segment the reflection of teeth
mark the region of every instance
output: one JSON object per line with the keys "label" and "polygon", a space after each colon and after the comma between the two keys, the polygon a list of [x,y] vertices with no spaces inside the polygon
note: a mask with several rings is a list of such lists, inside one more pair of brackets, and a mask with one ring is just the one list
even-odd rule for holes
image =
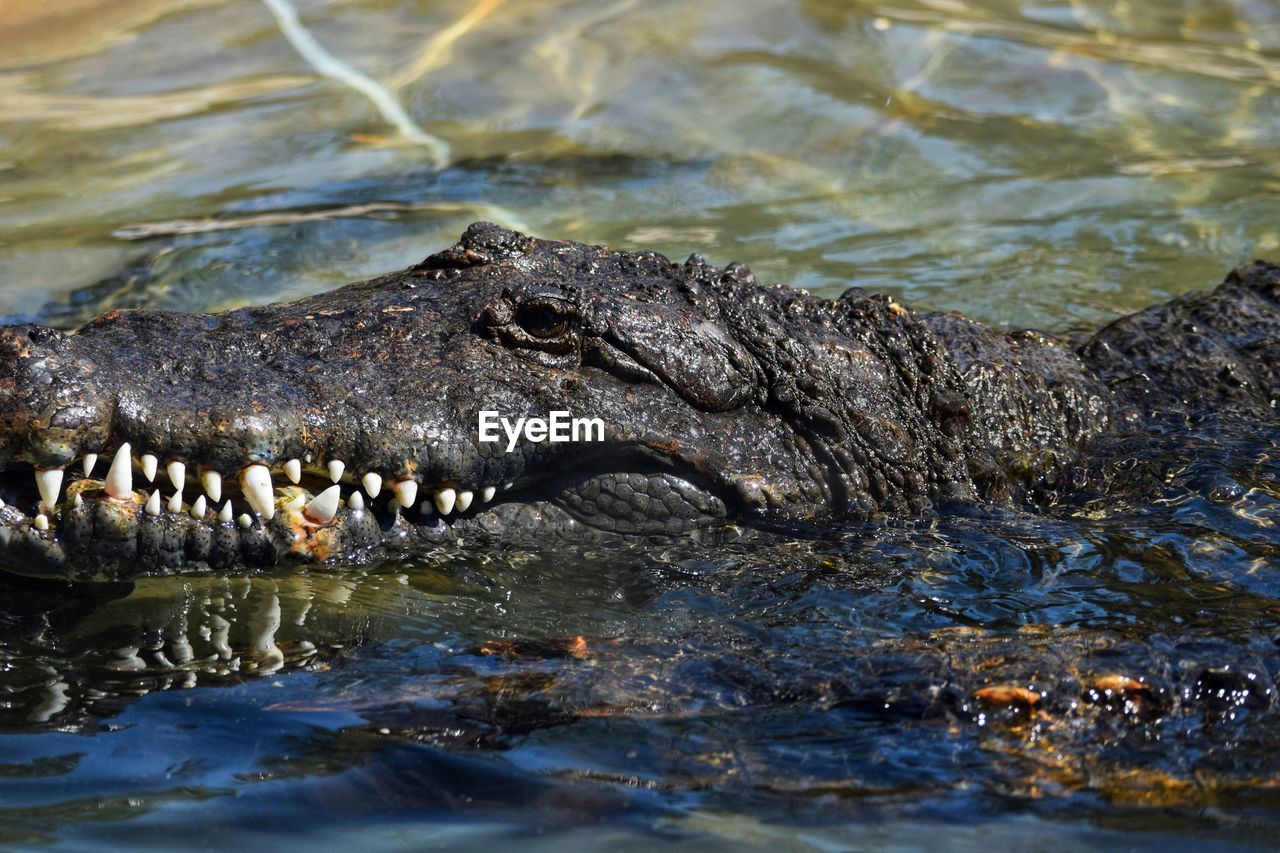
{"label": "reflection of teeth", "polygon": [[220,473],[214,470],[208,469],[201,472],[201,481],[203,486],[211,501],[215,503],[221,500],[221,477]]}
{"label": "reflection of teeth", "polygon": [[378,474],[374,472],[368,472],[363,476],[362,481],[364,487],[370,497],[376,497],[380,492],[382,485],[382,477]]}
{"label": "reflection of teeth", "polygon": [[57,503],[64,474],[63,469],[49,469],[45,470],[36,470],[35,475],[36,484],[42,502],[46,508],[52,509]]}
{"label": "reflection of teeth", "polygon": [[36,530],[43,531],[47,531],[49,527],[48,518],[43,514],[38,514],[33,521],[33,525]]}
{"label": "reflection of teeth", "polygon": [[340,460],[335,459],[327,463],[327,469],[332,482],[337,483],[341,478],[345,470],[345,463]]}
{"label": "reflection of teeth", "polygon": [[144,508],[146,513],[152,516],[159,516],[160,512],[160,492],[157,487],[151,494],[146,503]]}
{"label": "reflection of teeth", "polygon": [[486,486],[481,491],[481,498],[483,502],[487,503],[492,500],[496,493],[496,488],[493,486]]}
{"label": "reflection of teeth", "polygon": [[96,465],[98,458],[98,453],[86,453],[83,458],[83,469],[86,476],[91,475],[93,469]]}
{"label": "reflection of teeth", "polygon": [[441,515],[447,516],[453,511],[457,496],[455,490],[451,488],[446,488],[435,492],[433,498],[437,509]]}
{"label": "reflection of teeth", "polygon": [[360,511],[364,509],[365,505],[362,495],[358,492],[354,492],[349,498],[347,502],[350,509],[354,511]]}
{"label": "reflection of teeth", "polygon": [[302,470],[301,469],[301,463],[299,459],[290,459],[284,465],[284,472],[286,476],[292,483],[297,484],[300,482]]}
{"label": "reflection of teeth", "polygon": [[192,517],[198,520],[202,520],[206,512],[206,499],[204,495],[199,495],[190,508],[190,513]]}
{"label": "reflection of teeth", "polygon": [[158,460],[156,456],[148,453],[143,455],[140,460],[143,473],[146,478],[149,482],[153,482],[158,468]]}
{"label": "reflection of teeth", "polygon": [[465,512],[470,506],[473,500],[474,494],[471,490],[461,490],[457,492],[456,508],[460,512]]}
{"label": "reflection of teeth", "polygon": [[245,468],[241,476],[241,487],[250,506],[254,510],[266,520],[271,520],[274,514],[273,490],[269,468],[262,464],[254,464]]}
{"label": "reflection of teeth", "polygon": [[338,509],[340,496],[340,486],[333,485],[322,492],[310,501],[303,510],[304,515],[315,524],[326,524],[334,518]]}
{"label": "reflection of teeth", "polygon": [[403,507],[411,507],[416,500],[418,488],[418,484],[415,480],[410,479],[397,482],[391,487],[399,503]]}
{"label": "reflection of teeth", "polygon": [[129,443],[124,443],[118,450],[109,469],[104,485],[104,491],[111,497],[122,501],[132,496],[131,449]]}
{"label": "reflection of teeth", "polygon": [[218,517],[219,521],[225,523],[233,521],[233,511],[231,499],[228,499],[220,511]]}

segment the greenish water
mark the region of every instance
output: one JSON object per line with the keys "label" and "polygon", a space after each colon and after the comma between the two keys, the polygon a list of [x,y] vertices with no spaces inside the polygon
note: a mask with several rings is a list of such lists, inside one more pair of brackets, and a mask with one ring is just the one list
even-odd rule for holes
{"label": "greenish water", "polygon": [[[959,518],[920,528],[804,534],[759,548],[563,554],[457,553],[347,576],[305,572],[266,577],[175,579],[79,589],[0,580],[0,847],[117,848],[173,845],[396,849],[438,845],[785,847],[1163,846],[1272,843],[1279,813],[1280,455],[1275,435],[1201,436],[1152,451],[1184,460],[1157,500],[1037,516]],[[366,96],[316,74],[258,1],[68,0],[61,16],[30,0],[10,0],[0,21],[0,314],[70,325],[113,306],[207,309],[290,298],[410,264],[454,240],[470,220],[490,217],[540,234],[750,263],[760,276],[835,295],[852,283],[997,322],[1059,329],[1092,324],[1216,280],[1249,257],[1280,258],[1280,8],[1270,2],[616,2],[298,2],[304,27],[339,59],[374,79],[421,130],[449,144],[449,164],[436,169],[432,148],[394,128]],[[986,710],[973,691],[1002,683],[1036,690],[1044,699],[1036,712]],[[1144,681],[1123,700],[1095,696],[1101,677]]]}

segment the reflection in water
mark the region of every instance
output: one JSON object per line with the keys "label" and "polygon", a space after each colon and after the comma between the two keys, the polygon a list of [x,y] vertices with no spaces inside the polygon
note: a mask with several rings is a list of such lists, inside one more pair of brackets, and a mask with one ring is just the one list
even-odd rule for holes
{"label": "reflection in water", "polygon": [[[0,845],[138,846],[140,839],[265,846],[287,831],[330,846],[479,845],[544,832],[547,846],[683,842],[761,846],[996,844],[1037,832],[1058,846],[1136,843],[1134,830],[1244,841],[1271,838],[1277,812],[1280,454],[1274,427],[1240,427],[1114,446],[1099,492],[1051,516],[979,512],[900,526],[775,532],[757,542],[707,549],[688,544],[563,553],[460,552],[364,572],[152,579],[117,585],[61,585],[0,578]],[[367,98],[323,77],[289,45],[266,6],[220,0],[17,3],[0,20],[0,313],[74,325],[105,307],[213,308],[294,297],[409,264],[453,240],[471,218],[499,218],[544,234],[751,262],[760,274],[836,294],[851,282],[992,320],[1063,327],[1101,320],[1216,279],[1248,255],[1280,254],[1275,222],[1280,20],[1271,4],[1226,2],[859,2],[547,3],[540,0],[296,2],[302,25],[338,59],[392,93],[418,127],[449,142],[450,164],[396,138]]]}

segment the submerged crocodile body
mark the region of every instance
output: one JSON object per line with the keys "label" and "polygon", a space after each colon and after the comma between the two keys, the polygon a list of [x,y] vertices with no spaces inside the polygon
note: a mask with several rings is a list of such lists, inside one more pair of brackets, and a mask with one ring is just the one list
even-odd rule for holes
{"label": "submerged crocodile body", "polygon": [[[993,329],[957,314],[918,312],[855,287],[833,301],[781,286],[761,286],[744,265],[715,268],[696,256],[678,266],[660,255],[533,239],[483,222],[469,228],[458,244],[407,270],[304,300],[212,315],[138,311],[108,313],[70,334],[35,325],[0,328],[0,566],[25,574],[90,577],[266,567],[287,562],[360,562],[412,554],[449,540],[685,534],[756,521],[824,524],[853,519],[917,518],[954,504],[1041,507],[1078,487],[1109,438],[1224,414],[1274,426],[1280,389],[1280,268],[1260,262],[1233,272],[1219,288],[1138,312],[1080,340]],[[561,411],[604,424],[598,442],[480,441],[482,411],[514,421]]]}

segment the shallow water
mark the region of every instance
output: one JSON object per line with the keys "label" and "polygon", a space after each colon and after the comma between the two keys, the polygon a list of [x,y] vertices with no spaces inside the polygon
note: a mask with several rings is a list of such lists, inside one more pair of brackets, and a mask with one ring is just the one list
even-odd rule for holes
{"label": "shallow water", "polygon": [[[0,582],[0,844],[127,848],[176,842],[393,849],[431,844],[637,847],[675,840],[702,847],[985,846],[1036,839],[1062,848],[1270,841],[1280,805],[1280,527],[1280,449],[1273,429],[1183,437],[1134,457],[1165,459],[1172,475],[1140,500],[1080,502],[1050,516],[981,513],[899,528],[788,532],[762,545],[569,553],[453,553],[354,574],[311,572],[76,587]],[[202,310],[293,297],[407,265],[454,240],[468,221],[488,217],[544,235],[749,262],[760,276],[835,295],[851,282],[993,321],[1061,329],[1093,323],[1213,281],[1250,256],[1280,256],[1280,11],[1270,2],[701,2],[301,2],[303,25],[337,56],[379,82],[423,131],[448,142],[449,165],[385,120],[367,97],[315,74],[260,3],[67,0],[60,19],[30,0],[14,0],[0,23],[0,315],[73,325],[100,309],[140,305]],[[1035,691],[1037,702],[977,690],[1005,685]]]}

